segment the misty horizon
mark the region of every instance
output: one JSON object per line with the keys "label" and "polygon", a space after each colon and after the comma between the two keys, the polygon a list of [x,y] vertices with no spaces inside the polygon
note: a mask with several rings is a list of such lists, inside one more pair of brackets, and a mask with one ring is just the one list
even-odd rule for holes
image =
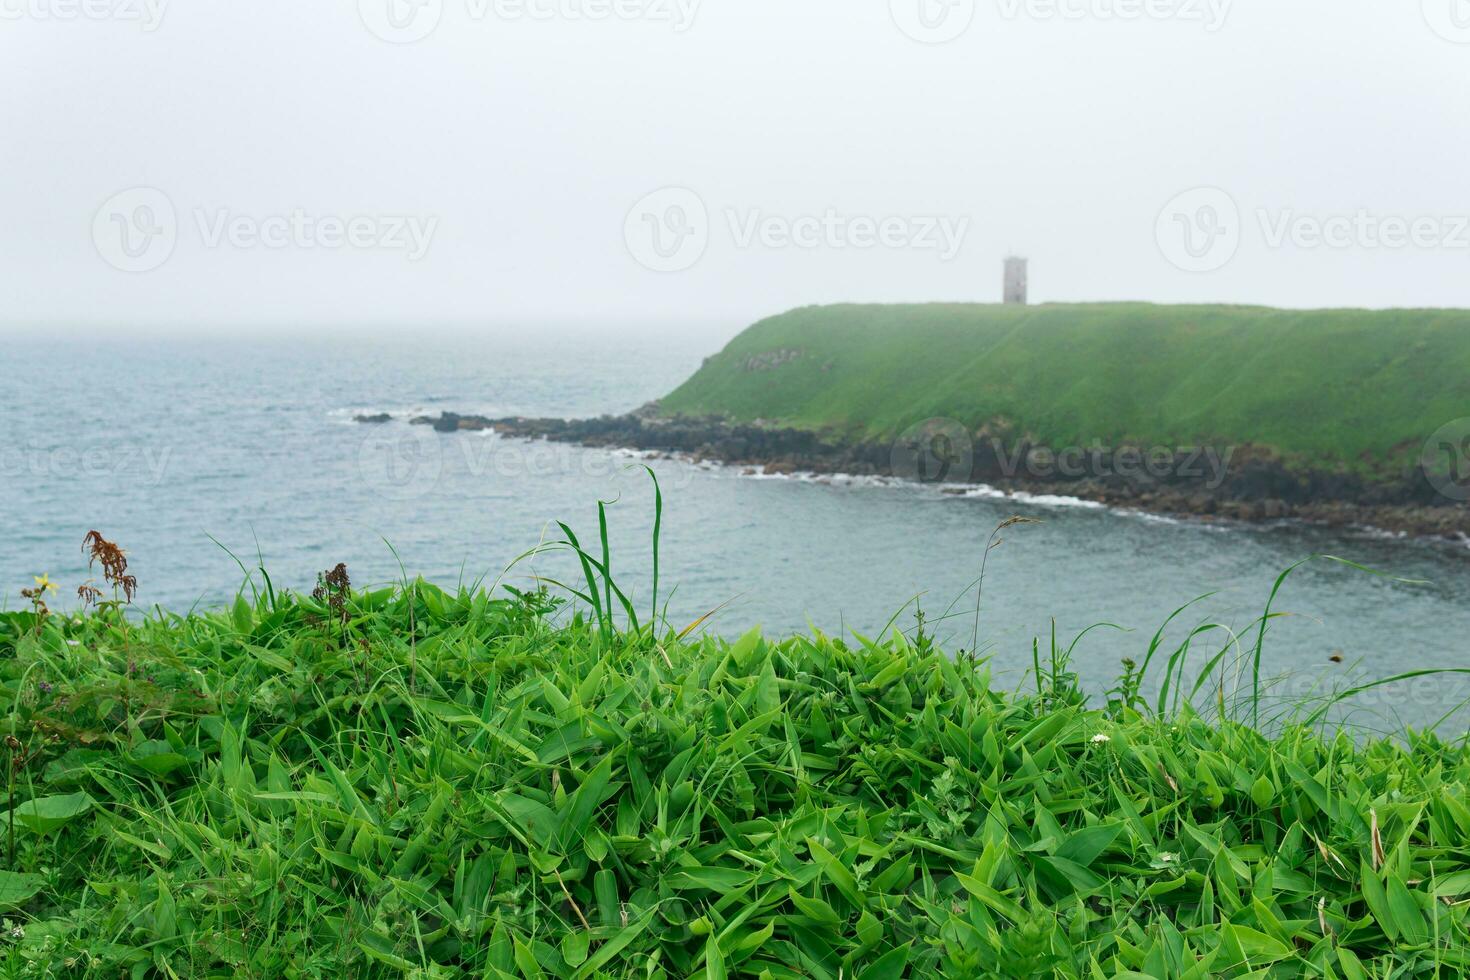
{"label": "misty horizon", "polygon": [[[3,207],[0,329],[38,331],[487,330],[556,324],[652,325],[725,334],[795,307],[848,302],[999,302],[1004,256],[1030,258],[1032,302],[1144,302],[1322,308],[1459,308],[1470,306],[1470,202],[1459,208],[1470,133],[1451,125],[1470,90],[1470,34],[1432,0],[1391,9],[1366,1],[1277,5],[1169,0],[1139,6],[1011,0],[924,8],[922,0],[805,4],[632,1],[613,7],[434,0],[422,7],[378,0],[306,9],[271,1],[242,10],[109,0],[67,19],[64,0],[4,6]],[[1361,65],[1386,57],[1394,72],[1363,72]]]}

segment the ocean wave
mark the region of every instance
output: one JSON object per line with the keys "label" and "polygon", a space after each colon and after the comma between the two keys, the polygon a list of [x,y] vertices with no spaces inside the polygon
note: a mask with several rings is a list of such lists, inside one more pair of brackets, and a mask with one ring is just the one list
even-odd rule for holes
{"label": "ocean wave", "polygon": [[1007,491],[986,485],[980,485],[960,495],[967,498],[1005,500],[1045,507],[1093,510],[1107,509],[1104,503],[1071,496],[1048,494],[1038,494],[1025,491]]}
{"label": "ocean wave", "polygon": [[823,482],[841,486],[884,488],[904,487],[906,482],[896,478],[876,475],[829,474],[819,478],[817,482]]}
{"label": "ocean wave", "polygon": [[859,489],[900,489],[932,492],[958,498],[1009,500],[1013,502],[1043,507],[1091,510],[1106,509],[1106,504],[1071,496],[1002,490],[983,484],[924,484],[895,477],[874,474],[818,473],[813,471],[769,472],[764,466],[745,464],[731,464],[713,460],[696,460],[687,454],[619,449],[614,453],[632,458],[671,460],[693,466],[707,472],[718,472],[753,481],[777,481]]}
{"label": "ocean wave", "polygon": [[[1175,526],[1183,525],[1188,522],[1184,518],[1134,509],[1119,509],[1117,513],[1141,520],[1145,522]],[[1196,521],[1191,523],[1200,523]]]}
{"label": "ocean wave", "polygon": [[917,485],[893,478],[870,474],[866,475],[839,473],[819,473],[811,471],[798,471],[787,473],[772,473],[758,467],[717,464],[719,468],[734,472],[741,479],[765,481],[782,481],[845,488],[891,488]]}
{"label": "ocean wave", "polygon": [[[1391,530],[1365,525],[1353,525],[1352,530],[1361,536],[1372,540],[1405,541],[1410,537],[1407,532]],[[1465,540],[1470,544],[1470,539]]]}

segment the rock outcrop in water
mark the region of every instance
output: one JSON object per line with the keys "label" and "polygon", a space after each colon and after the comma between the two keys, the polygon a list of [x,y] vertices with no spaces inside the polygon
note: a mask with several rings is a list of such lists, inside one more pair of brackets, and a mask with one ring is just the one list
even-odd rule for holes
{"label": "rock outcrop in water", "polygon": [[491,430],[507,437],[656,452],[777,475],[801,473],[893,477],[940,485],[959,494],[966,485],[983,484],[1002,490],[1070,496],[1118,507],[1215,520],[1262,521],[1294,519],[1340,527],[1361,526],[1421,537],[1470,538],[1470,505],[1447,501],[1418,470],[1393,483],[1372,483],[1351,472],[1289,468],[1276,453],[1261,448],[1203,449],[1163,454],[1126,447],[1094,447],[1061,453],[1002,433],[921,429],[893,442],[847,441],[833,435],[766,424],[738,424],[715,418],[662,418],[655,404],[628,415],[575,420],[516,418],[496,419],[447,413],[412,420],[444,433]]}

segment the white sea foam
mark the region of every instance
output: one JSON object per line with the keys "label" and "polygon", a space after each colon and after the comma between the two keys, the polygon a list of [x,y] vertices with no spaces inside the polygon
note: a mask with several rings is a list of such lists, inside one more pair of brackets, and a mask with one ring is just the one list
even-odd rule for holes
{"label": "white sea foam", "polygon": [[1117,509],[1117,513],[1136,518],[1145,522],[1169,525],[1182,525],[1186,523],[1184,519],[1177,517],[1140,510],[1139,509]]}
{"label": "white sea foam", "polygon": [[904,481],[876,475],[862,475],[842,473],[820,473],[809,471],[798,471],[790,473],[771,473],[761,467],[726,464],[716,464],[717,468],[733,472],[741,479],[765,481],[783,481],[844,488],[887,488],[913,485]]}
{"label": "white sea foam", "polygon": [[1035,494],[1024,491],[1007,491],[986,485],[981,485],[964,493],[962,496],[970,498],[1008,500],[1045,507],[1093,510],[1105,509],[1106,505],[1102,503],[1071,496],[1047,494]]}
{"label": "white sea foam", "polygon": [[1407,532],[1390,530],[1366,525],[1354,525],[1353,530],[1364,537],[1376,540],[1406,540],[1409,536]]}

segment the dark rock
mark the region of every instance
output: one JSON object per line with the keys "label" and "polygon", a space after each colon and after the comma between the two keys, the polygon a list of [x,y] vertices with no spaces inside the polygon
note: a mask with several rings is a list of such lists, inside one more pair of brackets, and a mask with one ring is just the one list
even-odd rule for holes
{"label": "dark rock", "polygon": [[[1150,458],[1131,447],[1095,447],[1065,455],[1067,466],[1055,465],[1060,457],[999,422],[974,435],[972,464],[968,474],[942,468],[945,483],[984,483],[1003,490],[1066,494],[1111,505],[1208,518],[1247,521],[1294,519],[1337,526],[1365,526],[1412,535],[1461,539],[1470,534],[1470,506],[1439,497],[1420,471],[1373,483],[1355,472],[1294,467],[1269,450],[1251,446],[1203,457],[1194,452]],[[629,415],[577,420],[512,418],[492,419],[448,413],[412,420],[445,433],[492,429],[508,437],[634,449],[743,467],[744,472],[874,475],[911,475],[913,468],[899,465],[923,446],[849,440],[836,433],[785,428],[771,422],[737,423],[718,418],[664,417],[654,402]]]}
{"label": "dark rock", "polygon": [[439,432],[455,432],[460,430],[461,426],[462,417],[453,413],[446,412],[441,414],[440,418],[432,423],[435,430]]}
{"label": "dark rock", "polygon": [[1217,501],[1205,494],[1194,494],[1189,501],[1189,509],[1191,513],[1202,515],[1214,514],[1217,509]]}

